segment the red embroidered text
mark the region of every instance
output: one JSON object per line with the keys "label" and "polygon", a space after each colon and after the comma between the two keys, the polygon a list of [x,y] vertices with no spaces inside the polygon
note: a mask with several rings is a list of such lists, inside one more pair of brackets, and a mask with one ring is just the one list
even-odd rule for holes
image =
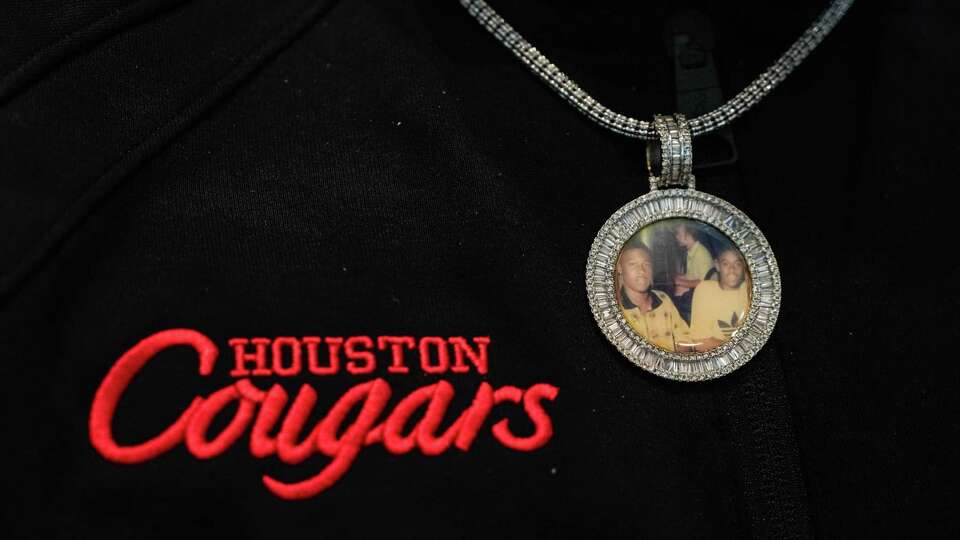
{"label": "red embroidered text", "polygon": [[[223,453],[249,432],[249,450],[254,457],[263,458],[274,455],[283,463],[295,465],[318,453],[332,460],[313,476],[297,482],[283,482],[265,475],[262,482],[273,494],[289,500],[313,497],[336,483],[349,469],[363,447],[380,443],[391,453],[404,454],[416,448],[426,455],[439,455],[453,446],[463,451],[468,450],[494,407],[503,403],[522,407],[535,427],[529,436],[515,436],[505,418],[492,426],[491,435],[505,447],[528,452],[544,446],[553,435],[553,424],[542,403],[556,399],[559,390],[550,384],[536,384],[525,389],[509,386],[494,389],[488,382],[481,382],[470,404],[448,428],[438,433],[455,393],[453,385],[443,379],[410,392],[388,410],[393,391],[382,376],[353,386],[334,402],[324,417],[311,428],[305,425],[319,398],[313,387],[304,383],[293,397],[277,382],[265,390],[254,385],[254,379],[271,375],[285,377],[307,372],[314,375],[331,375],[342,371],[356,375],[374,373],[381,365],[374,350],[389,352],[389,361],[384,366],[386,373],[408,373],[413,363],[404,353],[415,350],[419,369],[432,374],[477,372],[486,375],[488,338],[474,338],[472,345],[462,338],[380,336],[376,340],[364,336],[345,338],[235,338],[228,341],[234,352],[234,365],[229,374],[238,379],[206,397],[195,397],[174,422],[148,441],[121,447],[113,437],[112,422],[116,407],[127,386],[156,354],[171,346],[191,346],[198,352],[200,376],[211,376],[220,350],[208,337],[191,329],[175,329],[155,333],[123,354],[106,375],[95,395],[89,418],[90,440],[98,452],[111,461],[130,464],[148,461],[181,444],[198,459],[211,459]],[[209,433],[214,418],[233,402],[238,402],[232,419],[220,433]],[[419,420],[405,433],[407,421],[419,415]],[[280,423],[276,436],[270,435]]]}

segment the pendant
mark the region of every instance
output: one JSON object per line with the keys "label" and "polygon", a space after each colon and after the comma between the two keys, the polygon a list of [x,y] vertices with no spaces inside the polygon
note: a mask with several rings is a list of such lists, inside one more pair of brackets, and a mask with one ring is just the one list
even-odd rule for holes
{"label": "pendant", "polygon": [[682,114],[655,116],[654,123],[659,141],[648,144],[647,155],[651,191],[619,208],[602,226],[590,250],[586,271],[586,284],[590,308],[602,332],[626,358],[647,371],[669,379],[684,381],[710,380],[731,372],[749,361],[767,341],[775,325],[781,302],[781,284],[776,259],[763,234],[743,212],[724,200],[696,190],[692,166],[691,132]]}

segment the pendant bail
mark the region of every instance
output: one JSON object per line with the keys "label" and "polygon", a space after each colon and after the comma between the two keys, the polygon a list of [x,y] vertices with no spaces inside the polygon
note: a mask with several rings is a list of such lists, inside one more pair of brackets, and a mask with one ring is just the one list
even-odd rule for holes
{"label": "pendant bail", "polygon": [[655,115],[653,125],[658,138],[647,143],[646,158],[651,191],[673,187],[684,187],[695,190],[695,177],[692,173],[692,135],[687,121],[684,115],[679,112],[672,115]]}

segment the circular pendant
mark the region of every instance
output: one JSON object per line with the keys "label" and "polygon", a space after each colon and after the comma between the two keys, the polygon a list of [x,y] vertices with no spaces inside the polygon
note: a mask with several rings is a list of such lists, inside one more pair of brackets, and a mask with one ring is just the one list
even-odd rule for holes
{"label": "circular pendant", "polygon": [[602,331],[627,359],[652,373],[674,380],[691,381],[715,379],[745,364],[763,347],[775,325],[781,301],[780,277],[773,251],[758,228],[745,214],[724,200],[695,190],[690,129],[682,114],[653,117],[658,143],[647,146],[647,158],[651,192],[628,203],[607,220],[594,241],[587,261],[586,284],[591,310]]}
{"label": "circular pendant", "polygon": [[670,379],[686,381],[708,380],[727,374],[750,360],[763,346],[776,324],[781,298],[780,276],[773,251],[755,224],[742,212],[722,199],[691,189],[657,190],[629,202],[608,219],[595,239],[587,261],[586,284],[591,311],[605,336],[627,359],[650,372]]}

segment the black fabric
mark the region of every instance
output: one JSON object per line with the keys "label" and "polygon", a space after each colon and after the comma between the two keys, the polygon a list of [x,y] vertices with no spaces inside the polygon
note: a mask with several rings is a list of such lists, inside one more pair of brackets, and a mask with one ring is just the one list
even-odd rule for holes
{"label": "black fabric", "polygon": [[[0,28],[0,314],[4,391],[5,527],[13,535],[168,537],[198,530],[233,536],[434,537],[536,536],[777,538],[887,536],[952,537],[958,532],[953,439],[958,431],[956,340],[960,272],[953,254],[952,197],[958,120],[951,83],[957,74],[950,16],[938,2],[859,2],[819,49],[761,104],[733,124],[740,157],[736,167],[700,173],[697,187],[733,202],[760,226],[777,254],[785,289],[778,327],[762,352],[741,369],[714,382],[687,385],[659,379],[628,363],[597,329],[583,287],[585,257],[599,227],[617,208],[646,191],[642,143],[608,132],[580,115],[533,76],[454,2],[149,0],[138,2],[13,2]],[[105,461],[90,444],[87,423],[93,394],[115,360],[140,339],[166,328],[196,328],[221,348],[215,377],[198,377],[193,354],[171,349],[132,385],[114,422],[118,438],[132,444],[172,421],[192,396],[209,394],[229,381],[230,337],[389,335],[491,336],[489,375],[446,376],[457,389],[454,408],[466,406],[481,381],[524,388],[541,381],[560,388],[556,401],[545,404],[556,430],[548,445],[530,454],[508,450],[491,438],[488,427],[506,414],[517,432],[533,430],[522,413],[494,413],[469,451],[430,457],[367,447],[336,486],[304,502],[282,501],[262,487],[263,473],[291,480],[313,475],[330,460],[317,457],[295,467],[251,457],[245,436],[224,455],[200,462],[181,447],[145,464],[126,466]],[[590,3],[536,1],[492,5],[602,103],[628,115],[673,111],[671,62],[661,36],[663,21],[683,7],[701,8],[717,26],[715,57],[726,96],[732,95],[778,57],[826,3]],[[342,374],[283,381],[290,392],[309,382],[326,406],[365,377]],[[396,397],[438,379],[414,368],[409,375],[386,375]]]}

